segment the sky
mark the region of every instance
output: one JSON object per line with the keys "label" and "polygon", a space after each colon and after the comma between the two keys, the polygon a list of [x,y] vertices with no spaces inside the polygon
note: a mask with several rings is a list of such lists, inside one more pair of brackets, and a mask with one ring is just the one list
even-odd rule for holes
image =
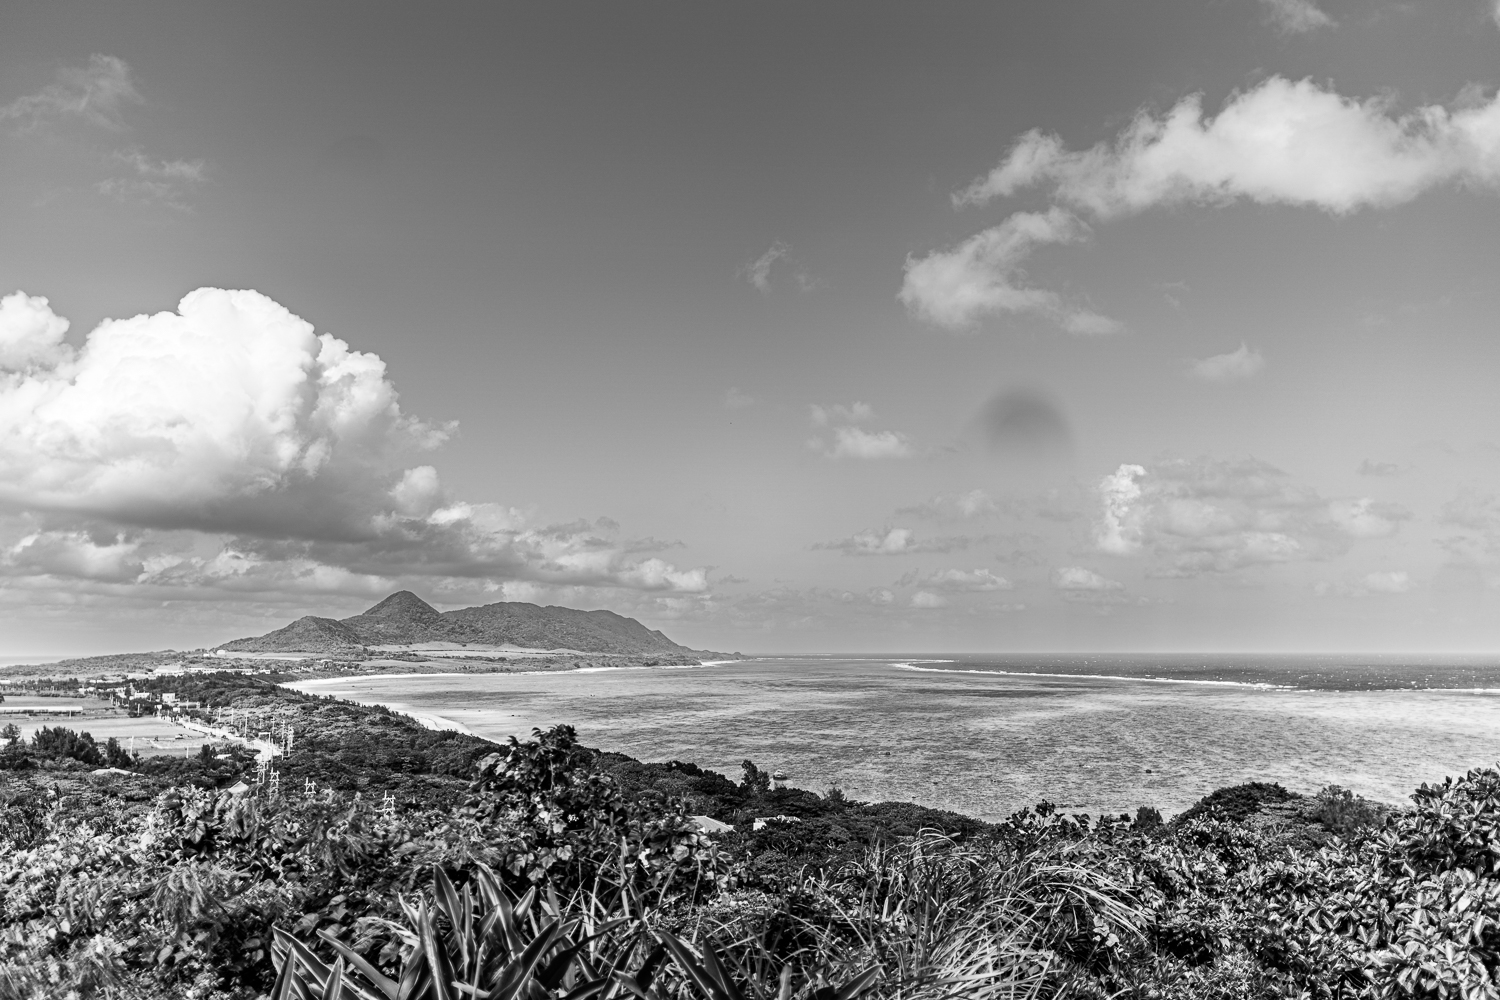
{"label": "sky", "polygon": [[33,656],[212,645],[312,614],[343,618],[404,587],[444,609],[509,599],[620,611],[695,647],[756,653],[1103,651],[1500,652],[1500,59],[1500,10],[1492,0],[1019,0],[1004,4],[694,4],[40,3],[8,6],[0,60],[0,655]]}

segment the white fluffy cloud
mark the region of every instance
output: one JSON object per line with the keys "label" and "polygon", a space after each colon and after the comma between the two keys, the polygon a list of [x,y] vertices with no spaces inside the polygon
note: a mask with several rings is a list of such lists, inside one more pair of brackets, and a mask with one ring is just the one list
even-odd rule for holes
{"label": "white fluffy cloud", "polygon": [[63,339],[70,325],[68,321],[55,315],[45,297],[29,296],[19,291],[0,298],[0,374],[21,372],[29,368],[54,366],[66,356],[68,351]]}
{"label": "white fluffy cloud", "polygon": [[1106,578],[1095,572],[1083,567],[1062,567],[1054,573],[1053,584],[1058,590],[1094,592],[1122,590],[1124,585],[1117,581]]}
{"label": "white fluffy cloud", "polygon": [[447,496],[435,467],[410,460],[442,444],[453,430],[405,415],[382,360],[315,328],[260,293],[204,288],[186,295],[176,311],[103,322],[76,348],[63,340],[68,327],[44,299],[19,293],[0,299],[0,508],[20,528],[0,555],[0,576],[126,583],[145,588],[258,592],[297,589],[366,593],[402,578],[536,582],[549,585],[699,593],[708,589],[707,572],[634,556],[642,548],[613,539],[613,522],[534,527],[523,513],[497,504],[463,502]]}
{"label": "white fluffy cloud", "polygon": [[828,452],[831,457],[838,458],[874,459],[909,457],[912,453],[911,447],[904,435],[894,431],[871,432],[857,427],[841,427],[835,429],[832,445]]}
{"label": "white fluffy cloud", "polygon": [[1430,104],[1405,115],[1392,114],[1388,100],[1349,98],[1310,82],[1273,77],[1231,97],[1216,117],[1204,117],[1201,95],[1187,96],[1161,117],[1143,110],[1114,141],[1070,152],[1059,137],[1038,131],[1027,132],[994,170],[954,197],[959,204],[978,204],[1034,186],[1046,186],[1060,203],[1106,218],[1181,203],[1223,204],[1238,200],[1314,207],[1337,213],[1404,203],[1437,186],[1454,182],[1493,188],[1500,182],[1500,99],[1451,108]]}
{"label": "white fluffy cloud", "polygon": [[1102,480],[1099,488],[1102,504],[1101,520],[1096,535],[1096,541],[1100,549],[1111,554],[1126,555],[1139,549],[1142,542],[1142,518],[1135,504],[1144,494],[1137,480],[1146,476],[1144,466],[1123,463],[1115,472]]}
{"label": "white fluffy cloud", "polygon": [[1262,355],[1243,342],[1237,350],[1199,360],[1193,363],[1190,370],[1193,376],[1204,381],[1223,383],[1248,379],[1262,371],[1265,366],[1265,361]]}
{"label": "white fluffy cloud", "polygon": [[1039,245],[1076,243],[1089,238],[1089,228],[1073,214],[1055,207],[1044,213],[1019,212],[951,249],[907,259],[904,282],[898,298],[915,315],[934,324],[950,328],[967,328],[986,315],[1028,313],[1044,316],[1073,333],[1099,335],[1121,330],[1120,323],[1064,300],[1056,292],[1026,285],[1020,267]]}
{"label": "white fluffy cloud", "polygon": [[939,594],[928,591],[919,591],[912,595],[910,603],[913,608],[922,609],[935,609],[945,607],[948,603],[947,599]]}
{"label": "white fluffy cloud", "polygon": [[910,457],[914,452],[907,435],[891,430],[877,431],[867,430],[855,425],[875,419],[874,409],[867,404],[857,401],[849,405],[835,404],[810,404],[810,419],[815,428],[828,430],[830,438],[815,437],[808,440],[808,447],[831,458],[845,458],[869,460]]}
{"label": "white fluffy cloud", "polygon": [[1124,465],[1099,483],[1100,512],[1094,539],[1100,551],[1121,556],[1143,553],[1152,557],[1157,575],[1192,576],[1207,572],[1225,573],[1257,565],[1326,558],[1345,552],[1357,541],[1390,537],[1410,515],[1404,508],[1366,498],[1326,500],[1312,490],[1292,484],[1282,471],[1257,460],[1227,462],[1200,459],[1163,461],[1152,466]]}
{"label": "white fluffy cloud", "polygon": [[985,568],[965,570],[955,568],[924,574],[911,573],[900,581],[902,585],[917,586],[928,590],[963,593],[984,593],[1013,589],[1013,583]]}
{"label": "white fluffy cloud", "polygon": [[1266,11],[1268,19],[1281,31],[1292,34],[1306,33],[1321,27],[1329,27],[1335,24],[1332,18],[1310,0],[1260,0]]}
{"label": "white fluffy cloud", "polygon": [[77,351],[60,341],[67,324],[51,314],[45,299],[24,299],[17,311],[30,337],[0,334],[6,344],[20,344],[25,368],[0,374],[0,502],[16,509],[77,512],[147,526],[307,534],[367,531],[372,513],[368,499],[391,488],[386,480],[403,454],[441,444],[449,431],[404,416],[378,356],[357,352],[256,292],[200,289],[184,297],[177,312],[104,321]]}

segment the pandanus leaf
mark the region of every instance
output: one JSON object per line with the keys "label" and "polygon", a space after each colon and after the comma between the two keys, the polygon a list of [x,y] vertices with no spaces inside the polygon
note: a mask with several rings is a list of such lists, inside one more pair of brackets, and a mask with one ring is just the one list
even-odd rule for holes
{"label": "pandanus leaf", "polygon": [[524,995],[529,984],[536,966],[545,952],[554,944],[560,928],[558,920],[551,920],[543,929],[500,973],[494,986],[486,996],[486,1000],[516,1000]]}
{"label": "pandanus leaf", "polygon": [[430,992],[433,1000],[457,1000],[457,994],[449,989],[454,977],[450,957],[437,935],[435,915],[428,911],[425,902],[420,906],[418,931],[422,944],[425,962],[428,967],[431,979]]}
{"label": "pandanus leaf", "polygon": [[470,943],[463,931],[463,923],[458,895],[448,877],[439,866],[433,865],[433,884],[434,906],[448,921],[453,931],[452,936],[457,947],[460,967],[469,968]]}
{"label": "pandanus leaf", "polygon": [[610,980],[605,978],[587,980],[565,994],[562,1000],[592,1000],[600,995],[610,984]]}
{"label": "pandanus leaf", "polygon": [[852,1000],[871,986],[879,978],[881,969],[877,966],[872,966],[837,989],[834,1000]]}
{"label": "pandanus leaf", "polygon": [[318,935],[324,940],[345,960],[383,994],[386,1000],[397,1000],[399,992],[399,984],[381,973],[365,959],[326,930],[319,930]]}
{"label": "pandanus leaf", "polygon": [[325,982],[321,996],[321,1000],[343,1000],[344,991],[344,961],[341,957],[336,959]]}
{"label": "pandanus leaf", "polygon": [[691,950],[684,942],[667,932],[661,930],[658,935],[677,965],[702,996],[714,1000],[742,1000],[738,996],[725,990],[714,975],[694,956]]}
{"label": "pandanus leaf", "polygon": [[654,992],[641,987],[635,977],[623,971],[617,971],[612,974],[613,982],[621,986],[632,995],[642,1000],[661,1000]]}

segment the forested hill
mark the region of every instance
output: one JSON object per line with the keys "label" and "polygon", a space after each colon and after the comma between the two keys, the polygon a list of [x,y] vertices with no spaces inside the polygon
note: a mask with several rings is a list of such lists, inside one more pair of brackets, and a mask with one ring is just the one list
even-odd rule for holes
{"label": "forested hill", "polygon": [[403,590],[388,597],[361,614],[339,621],[310,615],[263,636],[234,640],[220,648],[238,652],[306,652],[346,655],[363,647],[445,642],[574,650],[591,653],[685,656],[710,653],[685,647],[634,619],[605,610],[587,611],[509,601],[441,613],[412,592]]}

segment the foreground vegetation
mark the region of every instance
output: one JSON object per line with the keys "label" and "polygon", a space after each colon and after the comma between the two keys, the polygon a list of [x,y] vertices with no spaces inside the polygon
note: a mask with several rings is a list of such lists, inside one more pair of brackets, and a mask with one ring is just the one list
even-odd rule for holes
{"label": "foreground vegetation", "polygon": [[[1068,817],[1041,803],[994,825],[905,803],[861,804],[829,792],[777,788],[748,760],[738,781],[685,763],[647,764],[581,747],[566,726],[502,747],[460,734],[430,732],[393,713],[298,694],[240,675],[171,678],[181,697],[297,726],[296,749],[278,761],[279,789],[272,794],[245,750],[138,761],[81,733],[53,727],[29,741],[0,735],[0,998],[274,997],[715,1000],[986,997],[1179,998],[1496,997],[1500,954],[1500,772],[1485,769],[1417,791],[1408,809],[1386,810],[1333,787],[1308,798],[1262,783],[1221,790],[1169,823],[1146,807],[1132,817]],[[695,816],[710,816],[734,829],[709,836]],[[93,774],[108,761],[137,774]]]}

